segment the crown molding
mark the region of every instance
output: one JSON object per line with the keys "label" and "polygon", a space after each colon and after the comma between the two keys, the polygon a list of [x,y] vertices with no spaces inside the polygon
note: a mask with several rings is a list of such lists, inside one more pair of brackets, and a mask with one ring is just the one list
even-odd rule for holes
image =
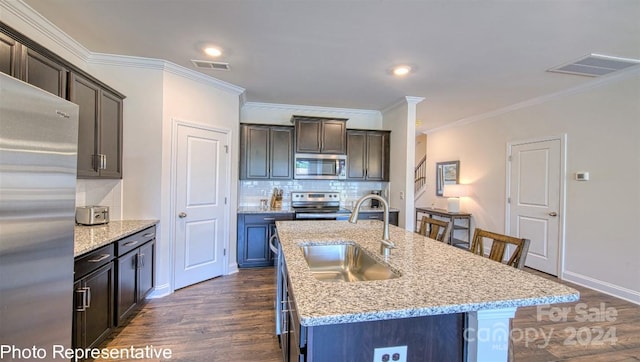
{"label": "crown molding", "polygon": [[190,69],[178,65],[168,61],[158,59],[129,56],[98,53],[92,53],[89,58],[88,63],[93,64],[97,64],[119,66],[132,68],[153,69],[160,70],[186,78],[237,95],[244,94],[245,89]]}
{"label": "crown molding", "polygon": [[5,11],[11,14],[42,35],[62,48],[75,56],[80,60],[85,62],[89,59],[91,52],[86,48],[51,22],[22,1],[0,1],[0,12]]}
{"label": "crown molding", "polygon": [[403,106],[411,104],[417,104],[424,100],[425,99],[424,97],[406,96],[388,106],[384,108],[380,111],[383,115],[384,114],[392,110],[401,106]]}
{"label": "crown molding", "polygon": [[252,109],[259,110],[284,111],[295,113],[312,113],[315,115],[319,114],[334,115],[347,115],[373,117],[381,117],[380,111],[374,110],[357,109],[347,108],[339,108],[315,106],[280,104],[272,103],[250,102],[245,102],[241,109],[246,110]]}
{"label": "crown molding", "polygon": [[574,87],[527,100],[488,112],[461,119],[446,125],[423,131],[424,134],[429,134],[452,128],[458,127],[470,124],[511,112],[541,104],[557,99],[584,92],[615,82],[636,76],[640,76],[640,68],[634,67],[631,69],[625,70],[614,73]]}

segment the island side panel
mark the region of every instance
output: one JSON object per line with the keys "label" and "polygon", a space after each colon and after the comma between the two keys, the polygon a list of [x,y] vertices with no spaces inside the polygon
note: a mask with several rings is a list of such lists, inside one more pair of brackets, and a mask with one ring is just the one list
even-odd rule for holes
{"label": "island side panel", "polygon": [[464,346],[463,333],[465,321],[465,314],[447,314],[432,316],[363,322],[308,327],[307,356],[307,361],[319,362],[350,361],[373,361],[375,348],[399,346],[407,346],[407,361],[463,361],[464,353]]}

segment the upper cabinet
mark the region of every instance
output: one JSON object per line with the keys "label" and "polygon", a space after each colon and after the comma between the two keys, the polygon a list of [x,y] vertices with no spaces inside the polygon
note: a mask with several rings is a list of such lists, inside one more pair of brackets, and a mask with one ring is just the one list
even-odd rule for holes
{"label": "upper cabinet", "polygon": [[22,45],[13,39],[1,33],[0,34],[0,72],[4,73],[16,78],[21,78],[20,66],[21,60]]}
{"label": "upper cabinet", "polygon": [[389,177],[390,131],[358,130],[347,130],[347,179],[351,180],[374,181],[389,181]]}
{"label": "upper cabinet", "polygon": [[124,96],[89,75],[85,72],[19,33],[0,22],[0,71],[79,105],[79,123],[77,169],[77,178],[99,178],[122,179],[123,102]]}
{"label": "upper cabinet", "polygon": [[347,149],[346,130],[346,123],[347,119],[339,118],[330,118],[303,116],[299,116],[293,115],[292,120],[295,126],[296,148],[296,153],[316,153],[339,154],[346,154]]}
{"label": "upper cabinet", "polygon": [[4,34],[0,33],[0,71],[47,91],[62,98],[66,98],[67,90],[67,83],[68,71],[67,67],[51,59],[37,51],[24,45]]}
{"label": "upper cabinet", "polygon": [[260,125],[253,125],[241,124],[240,167],[240,179],[293,179],[293,128],[289,127]]}
{"label": "upper cabinet", "polygon": [[22,75],[21,79],[30,84],[47,91],[62,98],[66,98],[68,69],[63,65],[55,61],[48,58],[34,50],[26,47],[22,47]]}
{"label": "upper cabinet", "polygon": [[108,178],[117,179],[122,178],[122,98],[104,89],[94,82],[72,72],[70,77],[69,94],[69,100],[79,106],[79,120],[78,153],[77,163],[78,167],[78,178]]}

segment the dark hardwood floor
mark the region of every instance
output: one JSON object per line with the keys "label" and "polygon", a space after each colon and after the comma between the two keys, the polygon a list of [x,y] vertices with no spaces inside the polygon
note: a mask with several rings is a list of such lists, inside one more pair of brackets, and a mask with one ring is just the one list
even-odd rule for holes
{"label": "dark hardwood floor", "polygon": [[[130,322],[126,327],[118,329],[100,348],[141,348],[152,345],[156,348],[166,348],[172,351],[171,361],[247,361],[265,362],[282,360],[277,339],[274,335],[274,315],[275,277],[273,268],[260,269],[244,269],[236,274],[217,278],[182,289],[164,298],[150,300]],[[601,362],[640,361],[640,306],[581,287],[569,284],[581,292],[580,302],[553,305],[538,312],[538,307],[519,308],[512,323],[513,353],[514,361],[578,361]],[[559,312],[559,308],[567,308],[566,322]],[[530,271],[549,278],[555,278],[530,270]]]}

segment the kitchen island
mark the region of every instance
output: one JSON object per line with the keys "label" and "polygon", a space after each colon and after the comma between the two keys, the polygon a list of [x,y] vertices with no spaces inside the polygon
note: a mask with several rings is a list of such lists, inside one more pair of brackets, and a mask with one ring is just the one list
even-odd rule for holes
{"label": "kitchen island", "polygon": [[[281,255],[286,273],[285,287],[287,296],[285,312],[290,312],[284,327],[296,338],[288,343],[298,344],[297,353],[306,354],[307,361],[342,360],[373,360],[374,349],[384,347],[407,346],[408,361],[450,357],[454,360],[506,362],[508,353],[509,322],[518,307],[577,301],[579,297],[578,291],[557,283],[399,228],[390,226],[390,239],[397,247],[384,259],[379,252],[383,224],[379,221],[359,221],[356,225],[343,221],[277,221]],[[309,269],[300,244],[353,242],[400,274],[397,279],[350,282],[329,282],[316,279]],[[339,341],[331,340],[331,335],[338,336],[341,330],[346,332]]]}

